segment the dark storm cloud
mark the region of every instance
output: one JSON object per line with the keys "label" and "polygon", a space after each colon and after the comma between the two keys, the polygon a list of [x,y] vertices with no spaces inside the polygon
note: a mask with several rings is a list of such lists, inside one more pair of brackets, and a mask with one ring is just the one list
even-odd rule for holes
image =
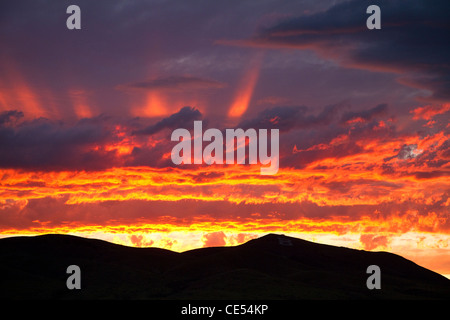
{"label": "dark storm cloud", "polygon": [[[162,141],[156,140],[150,145],[145,144],[149,135],[157,134],[165,129],[186,128],[191,128],[194,120],[202,120],[202,115],[199,110],[189,107],[184,107],[178,112],[153,124],[146,127],[142,119],[114,118],[101,115],[93,118],[84,118],[74,123],[52,120],[41,118],[30,121],[19,121],[15,119],[23,117],[23,113],[18,111],[7,111],[0,114],[0,168],[18,168],[30,170],[58,171],[63,170],[101,170],[121,166],[135,166],[168,167],[174,166],[170,158],[165,160],[162,156],[171,150],[170,135],[164,136]],[[133,139],[135,143],[129,153],[121,154],[113,147],[126,143],[129,139]]]}
{"label": "dark storm cloud", "polygon": [[283,158],[279,161],[286,167],[303,168],[309,164],[324,159],[338,159],[347,157],[352,155],[363,154],[369,152],[365,146],[371,143],[383,143],[400,138],[404,133],[397,128],[394,124],[388,123],[381,127],[379,125],[380,118],[385,120],[390,114],[384,114],[370,121],[351,123],[341,123],[338,116],[328,124],[320,127],[312,127],[305,130],[294,130],[286,133],[283,139],[284,143],[280,148],[280,154]]}
{"label": "dark storm cloud", "polygon": [[[41,118],[31,121],[23,122],[16,125],[8,125],[8,123],[0,123],[0,168],[17,168],[51,170],[72,169],[99,169],[116,165],[115,152],[100,151],[93,149],[97,146],[114,141],[106,117],[95,117],[97,118],[79,120],[74,126]],[[21,112],[10,111],[2,113],[2,117],[6,119],[6,115],[13,116],[21,115]]]}
{"label": "dark storm cloud", "polygon": [[[445,0],[439,0],[431,2],[424,0],[403,1],[397,0],[386,0],[370,1],[353,0],[336,5],[323,12],[286,19],[269,28],[263,30],[247,44],[266,47],[289,47],[314,50],[324,57],[333,59],[346,66],[378,71],[388,71],[401,74],[400,82],[432,91],[432,95],[426,98],[432,100],[448,100],[450,96],[450,67],[449,63],[450,49],[447,39],[450,28],[450,21],[447,16],[450,9],[450,2]],[[370,16],[366,12],[366,8],[374,3],[381,8],[381,30],[367,30],[366,25],[366,19]]]}
{"label": "dark storm cloud", "polygon": [[202,116],[201,112],[197,109],[192,107],[188,106],[181,108],[179,112],[173,114],[168,117],[163,119],[155,124],[149,126],[143,129],[139,130],[133,132],[133,134],[142,135],[151,135],[161,131],[161,130],[166,129],[189,128],[193,126],[193,121],[197,120],[201,120]]}
{"label": "dark storm cloud", "polygon": [[[377,141],[381,143],[403,135],[393,123],[386,123],[386,120],[392,117],[387,104],[380,104],[368,109],[356,110],[350,105],[343,103],[324,106],[321,111],[317,112],[311,108],[304,106],[288,106],[268,108],[262,111],[253,117],[242,121],[238,126],[245,129],[250,128],[279,129],[282,134],[280,141],[280,152],[282,167],[302,168],[311,163],[322,159],[331,158],[337,159],[366,152],[364,144],[369,141]],[[339,137],[343,140],[338,143],[330,144]],[[381,128],[380,121],[384,121]],[[351,120],[358,120],[353,123]]]}
{"label": "dark storm cloud", "polygon": [[375,117],[379,115],[386,114],[388,108],[387,104],[380,104],[373,108],[366,110],[365,110],[358,112],[348,112],[343,115],[340,122],[344,123],[353,120],[359,119],[367,122],[371,120]]}
{"label": "dark storm cloud", "polygon": [[161,77],[156,79],[145,81],[132,83],[127,85],[120,85],[116,88],[124,90],[130,89],[147,90],[156,90],[181,91],[203,89],[219,88],[223,88],[225,84],[216,80],[206,79],[190,76],[172,76],[168,77]]}
{"label": "dark storm cloud", "polygon": [[8,110],[10,111],[5,111],[0,113],[0,125],[6,124],[12,122],[14,122],[18,120],[24,116],[23,112],[15,110]]}
{"label": "dark storm cloud", "polygon": [[320,126],[330,124],[338,111],[343,108],[345,108],[345,106],[341,104],[335,104],[324,107],[322,111],[317,115],[311,114],[311,110],[305,106],[282,106],[266,109],[260,112],[255,118],[242,121],[239,125],[239,127],[246,128],[265,128],[269,129],[274,128],[279,128],[282,132],[294,129],[309,128],[315,126]]}

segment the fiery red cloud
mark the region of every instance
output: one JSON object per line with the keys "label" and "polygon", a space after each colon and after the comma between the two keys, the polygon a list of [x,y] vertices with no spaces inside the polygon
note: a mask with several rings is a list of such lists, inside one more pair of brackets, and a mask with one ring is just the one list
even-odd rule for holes
{"label": "fiery red cloud", "polygon": [[[281,154],[282,169],[274,176],[261,176],[257,167],[246,165],[227,165],[170,167],[122,166],[131,159],[134,148],[156,148],[160,144],[168,144],[157,136],[141,142],[128,128],[113,126],[114,141],[85,146],[91,153],[111,152],[115,163],[123,165],[99,170],[53,170],[2,169],[0,183],[1,231],[4,235],[58,232],[102,235],[109,239],[110,235],[129,234],[128,238],[113,237],[111,241],[138,246],[158,245],[181,250],[193,247],[236,244],[267,232],[298,234],[321,241],[331,234],[352,237],[351,245],[369,250],[395,248],[401,239],[411,242],[435,241],[437,253],[448,247],[449,221],[448,137],[444,129],[427,134],[393,134],[384,120],[376,120],[365,134],[354,135],[368,120],[345,122],[346,133],[302,149],[295,145]],[[177,240],[151,238],[156,233],[170,234],[174,232],[182,234]],[[189,232],[197,235],[197,239],[187,246]],[[446,261],[440,268],[447,274],[449,265]],[[162,148],[160,163],[168,156]],[[400,251],[407,254],[413,249],[402,247]],[[303,159],[300,167],[295,165],[295,159]],[[411,121],[420,121],[416,117],[415,109]]]}

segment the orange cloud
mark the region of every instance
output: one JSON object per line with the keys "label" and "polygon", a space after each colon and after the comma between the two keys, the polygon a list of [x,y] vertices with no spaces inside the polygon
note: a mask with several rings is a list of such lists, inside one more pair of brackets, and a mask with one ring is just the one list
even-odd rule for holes
{"label": "orange cloud", "polygon": [[208,233],[203,236],[202,239],[204,243],[203,247],[207,247],[224,246],[226,245],[226,240],[225,242],[226,237],[225,233],[222,231],[218,231],[216,232]]}
{"label": "orange cloud", "polygon": [[72,102],[73,107],[75,113],[78,118],[89,118],[93,116],[93,112],[88,101],[87,93],[85,90],[81,89],[73,89],[69,90],[69,96]]}
{"label": "orange cloud", "polygon": [[430,120],[435,116],[441,114],[443,114],[449,111],[450,111],[450,103],[443,103],[445,104],[437,105],[429,105],[422,107],[418,107],[410,112],[414,115],[413,119],[416,120],[422,119],[426,120]]}
{"label": "orange cloud", "polygon": [[387,250],[390,240],[388,236],[381,235],[367,234],[363,234],[360,236],[360,240],[365,250],[371,250],[375,249],[382,250]]}
{"label": "orange cloud", "polygon": [[36,117],[48,116],[48,111],[44,108],[36,91],[26,80],[21,72],[17,67],[13,60],[10,59],[2,64],[2,68],[4,72],[4,79],[3,83],[0,82],[2,89],[0,92],[0,101],[2,104],[4,110],[11,109],[11,106],[19,106],[25,112],[27,116]]}
{"label": "orange cloud", "polygon": [[145,235],[143,234],[131,234],[129,237],[130,240],[133,245],[133,246],[140,247],[148,247],[153,245],[154,243],[154,241],[150,239],[151,240],[147,240]]}
{"label": "orange cloud", "polygon": [[232,104],[230,107],[228,114],[231,117],[240,117],[245,113],[248,108],[250,102],[258,79],[263,58],[263,53],[258,53],[252,61],[249,67],[241,81],[239,88]]}

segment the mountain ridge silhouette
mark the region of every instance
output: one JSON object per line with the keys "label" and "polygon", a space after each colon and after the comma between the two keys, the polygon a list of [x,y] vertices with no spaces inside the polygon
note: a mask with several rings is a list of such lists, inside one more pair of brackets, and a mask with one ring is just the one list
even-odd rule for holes
{"label": "mountain ridge silhouette", "polygon": [[[0,239],[0,297],[4,299],[160,299],[168,300],[185,299],[219,300],[223,299],[244,300],[272,299],[276,300],[323,299],[450,299],[450,280],[439,274],[418,265],[394,253],[359,250],[317,243],[277,234],[269,234],[233,247],[215,247],[194,249],[180,253],[153,247],[139,248],[120,245],[97,239],[84,238],[70,235],[49,234],[29,237],[12,237]],[[66,270],[69,265],[78,265],[81,270],[81,290],[69,290],[66,286],[67,275]],[[369,276],[366,272],[368,265],[378,265],[381,270],[381,290],[369,290],[365,283]]]}

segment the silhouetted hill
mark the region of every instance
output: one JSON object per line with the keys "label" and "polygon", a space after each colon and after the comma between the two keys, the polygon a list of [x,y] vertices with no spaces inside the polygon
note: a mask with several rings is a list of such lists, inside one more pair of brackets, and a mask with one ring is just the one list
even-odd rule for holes
{"label": "silhouetted hill", "polygon": [[[10,299],[247,299],[448,299],[450,295],[450,280],[397,255],[385,252],[370,252],[314,243],[281,235],[270,234],[238,246],[197,249],[181,253],[155,248],[135,248],[117,245],[103,241],[64,235],[47,235],[32,237],[15,237],[0,239],[0,297]],[[81,268],[81,290],[70,290],[66,288],[67,267],[74,264]],[[366,272],[368,265],[378,265],[381,270],[381,290],[369,290],[366,286],[366,281],[369,276]]]}

